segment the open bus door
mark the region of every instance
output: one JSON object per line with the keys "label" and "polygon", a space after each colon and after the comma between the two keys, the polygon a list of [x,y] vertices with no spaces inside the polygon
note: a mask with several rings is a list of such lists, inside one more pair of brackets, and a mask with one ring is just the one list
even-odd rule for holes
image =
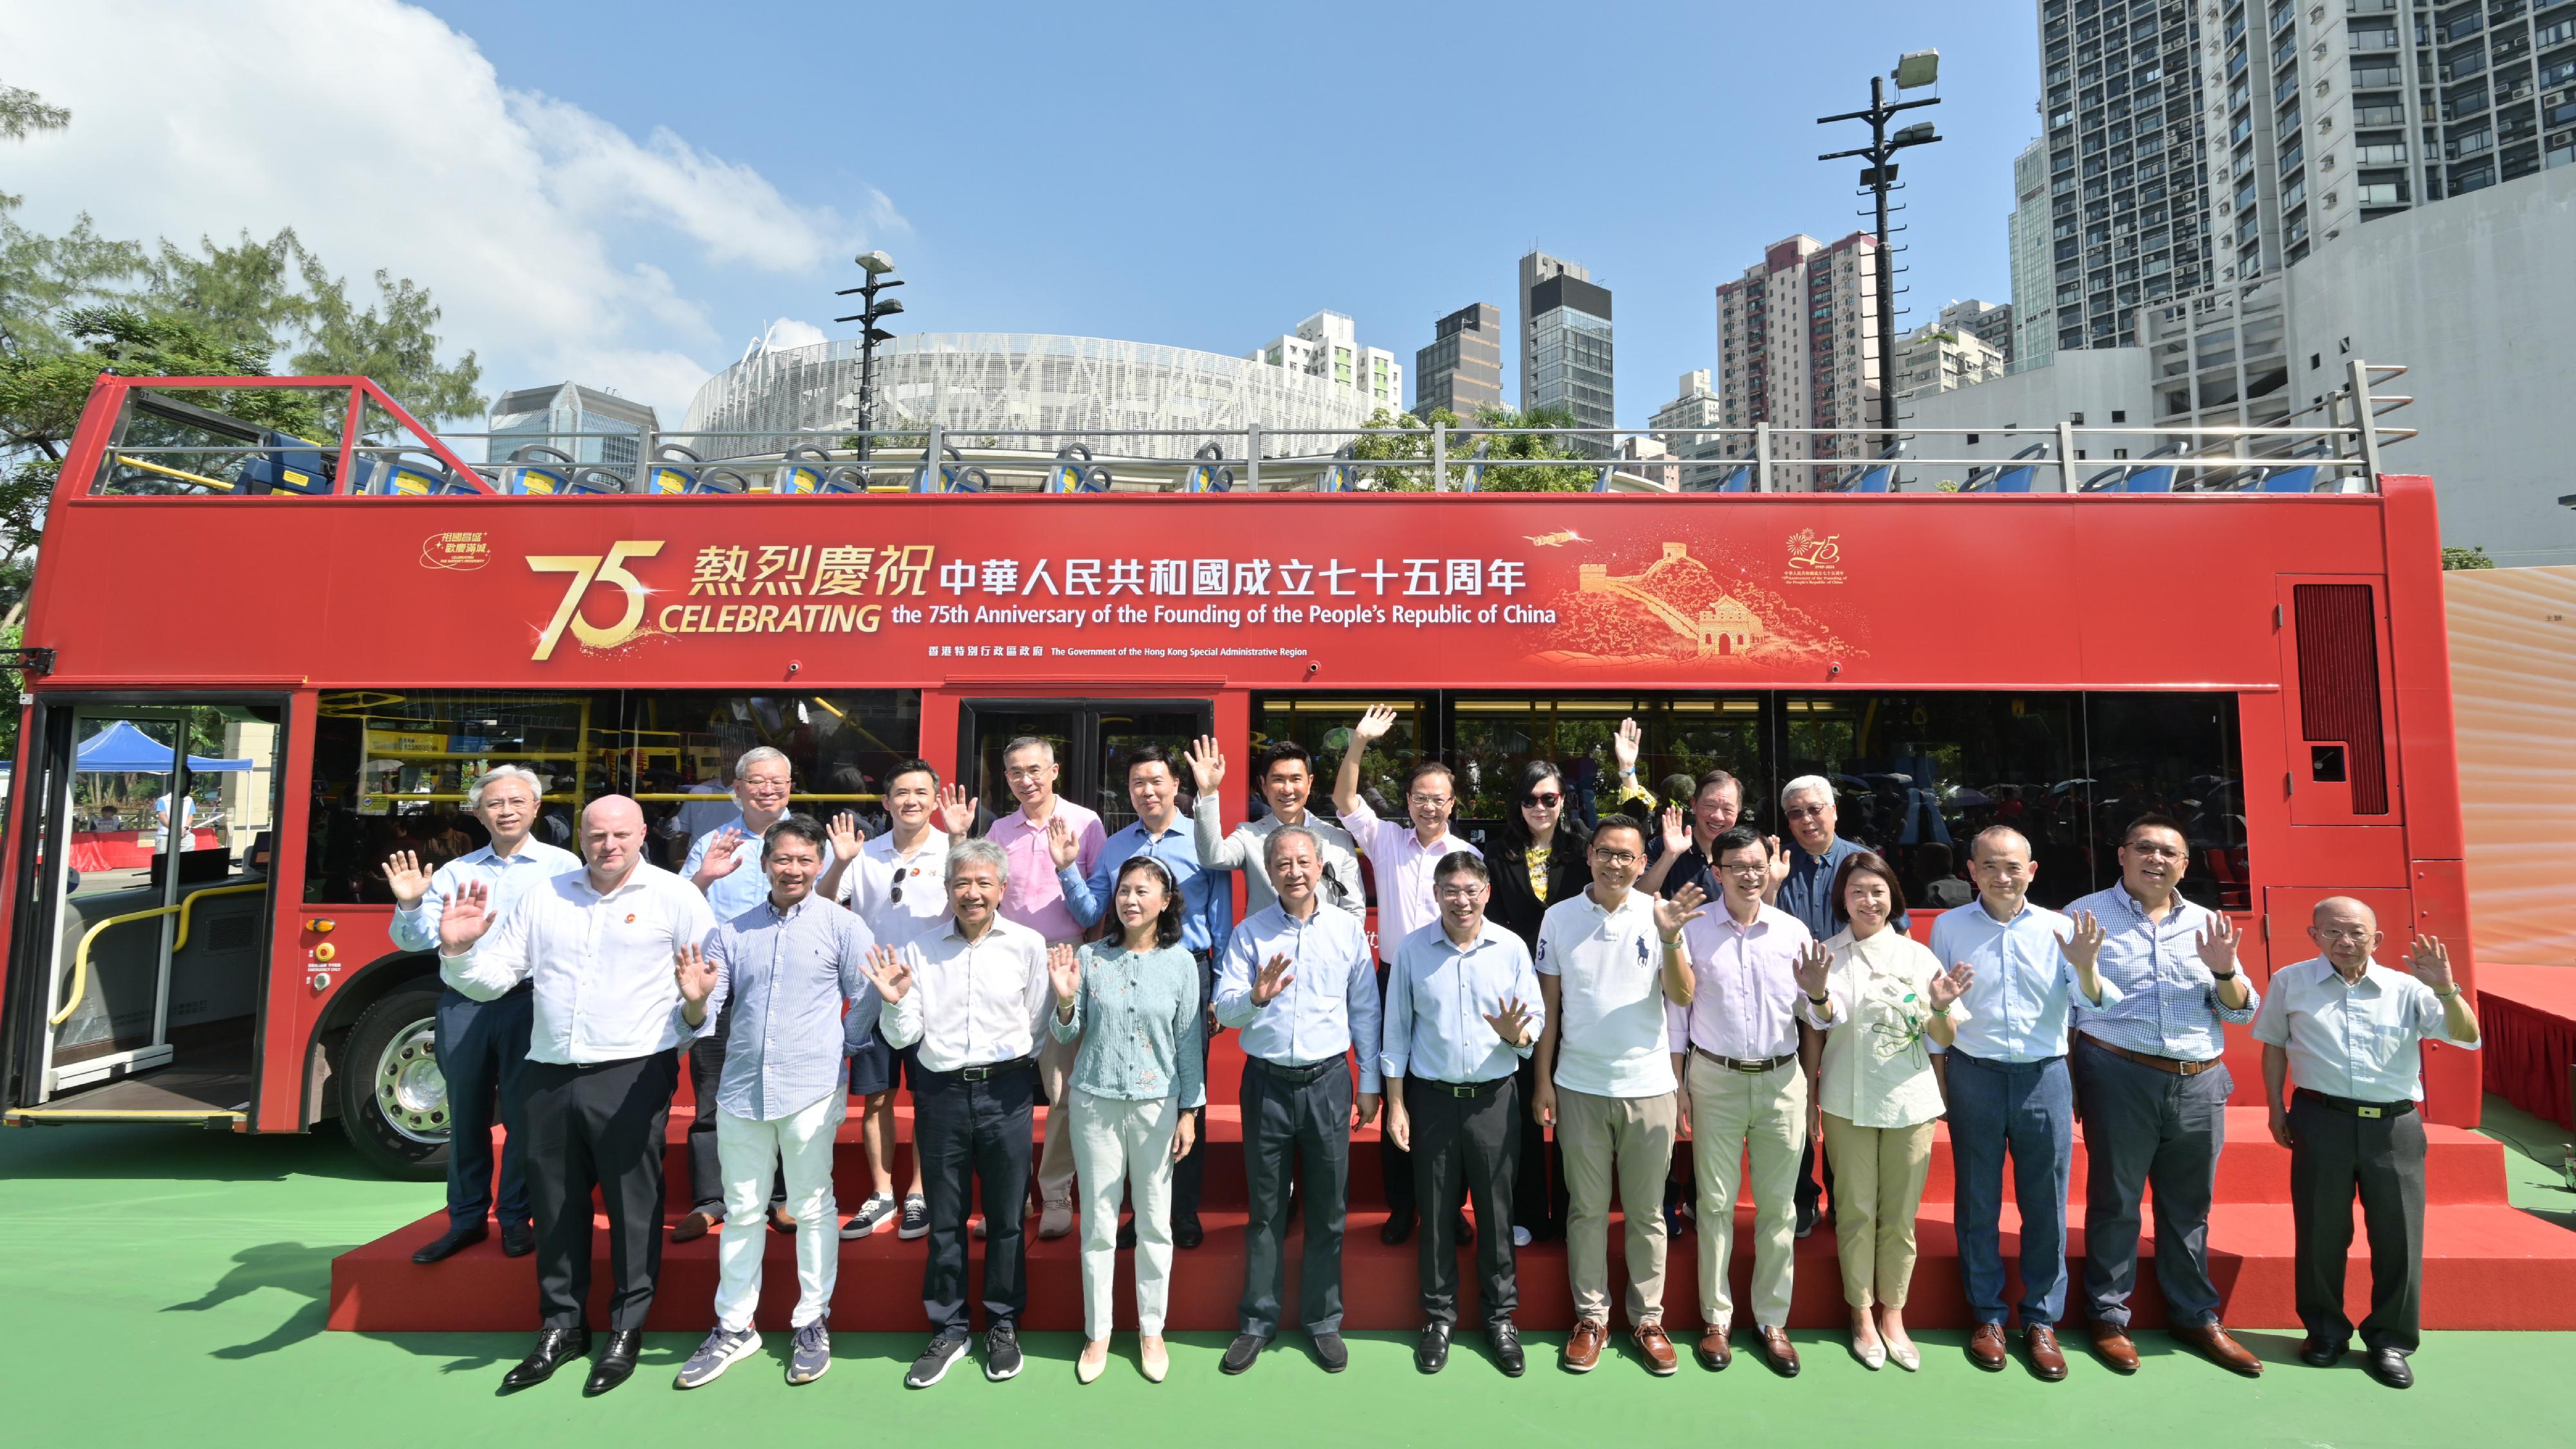
{"label": "open bus door", "polygon": [[47,701],[32,711],[24,834],[20,839],[6,1010],[6,1105],[13,1120],[246,1120],[253,1111],[270,927],[284,699],[125,696],[113,702]]}

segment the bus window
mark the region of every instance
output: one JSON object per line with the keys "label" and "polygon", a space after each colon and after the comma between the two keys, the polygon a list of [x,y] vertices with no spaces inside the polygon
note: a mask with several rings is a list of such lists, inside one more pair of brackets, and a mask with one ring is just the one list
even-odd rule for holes
{"label": "bus window", "polygon": [[[1294,741],[1311,753],[1316,777],[1311,808],[1324,818],[1333,818],[1332,785],[1348,745],[1350,727],[1374,704],[1392,705],[1398,712],[1394,726],[1363,755],[1362,795],[1382,819],[1405,819],[1402,798],[1405,774],[1428,752],[1439,752],[1430,696],[1388,696],[1371,698],[1317,698],[1278,695],[1256,701],[1250,754],[1255,757],[1274,742]],[[1239,786],[1249,792],[1251,819],[1267,811],[1248,767]]]}
{"label": "bus window", "polygon": [[825,819],[844,810],[858,815],[861,829],[871,836],[887,828],[881,811],[884,772],[919,751],[919,692],[812,690],[777,694],[742,694],[714,691],[632,691],[603,696],[593,749],[592,793],[625,793],[642,802],[661,862],[676,870],[696,836],[721,828],[738,813],[729,791],[733,767],[744,752],[766,745],[788,755],[792,778],[791,810]]}
{"label": "bus window", "polygon": [[1645,815],[1664,803],[1687,803],[1690,782],[1710,769],[1723,769],[1759,787],[1765,777],[1761,697],[1683,695],[1540,698],[1457,698],[1450,703],[1452,759],[1461,772],[1459,832],[1482,845],[1499,840],[1521,772],[1530,762],[1544,760],[1558,766],[1576,806],[1572,818],[1585,823],[1620,807],[1613,739],[1623,719],[1636,718],[1642,735],[1638,772],[1641,785],[1656,797],[1655,806],[1629,803],[1628,813]]}
{"label": "bus window", "polygon": [[2095,876],[2105,886],[2118,877],[2116,852],[2127,822],[2151,810],[2181,821],[2192,855],[2181,893],[2205,907],[2238,911],[2251,910],[2236,696],[2230,693],[2089,693],[2085,698],[2087,824]]}

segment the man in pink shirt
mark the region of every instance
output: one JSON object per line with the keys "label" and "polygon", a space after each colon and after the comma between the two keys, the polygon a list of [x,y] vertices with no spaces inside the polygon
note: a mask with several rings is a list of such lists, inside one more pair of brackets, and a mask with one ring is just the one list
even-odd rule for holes
{"label": "man in pink shirt", "polygon": [[[1011,742],[1001,755],[1006,781],[1020,809],[994,822],[987,836],[1008,858],[1007,879],[999,914],[1004,919],[1038,932],[1050,945],[1079,943],[1085,930],[1065,903],[1048,837],[1059,823],[1078,840],[1076,869],[1088,877],[1105,845],[1105,832],[1097,813],[1057,796],[1054,787],[1060,771],[1051,742],[1027,735]],[[1066,1235],[1072,1226],[1075,1169],[1062,1102],[1079,1042],[1057,1042],[1051,1033],[1043,1033],[1038,1056],[1041,1085],[1049,1105],[1043,1149],[1032,1187],[1042,1210],[1038,1236],[1048,1240]]]}
{"label": "man in pink shirt", "polygon": [[[1405,788],[1406,822],[1380,820],[1361,795],[1363,755],[1370,744],[1386,734],[1399,716],[1392,706],[1371,707],[1354,728],[1334,785],[1334,804],[1344,828],[1371,864],[1378,900],[1377,945],[1382,1005],[1391,962],[1408,935],[1442,919],[1432,886],[1442,857],[1457,851],[1482,856],[1474,845],[1448,832],[1457,790],[1451,769],[1434,759],[1424,758],[1410,771]],[[1383,1188],[1389,1215],[1381,1230],[1382,1241],[1392,1246],[1407,1241],[1417,1221],[1417,1206],[1410,1155],[1382,1133],[1380,1143]],[[1473,1240],[1461,1216],[1458,1237],[1462,1245]]]}

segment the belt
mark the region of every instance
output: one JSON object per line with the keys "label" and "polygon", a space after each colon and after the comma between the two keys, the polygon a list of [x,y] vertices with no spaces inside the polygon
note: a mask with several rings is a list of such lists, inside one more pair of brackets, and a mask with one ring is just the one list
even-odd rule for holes
{"label": "belt", "polygon": [[1343,1059],[1334,1059],[1303,1066],[1291,1066],[1255,1056],[1246,1056],[1247,1063],[1274,1079],[1292,1083],[1310,1083],[1319,1079],[1327,1072],[1344,1067]]}
{"label": "belt", "polygon": [[1691,1049],[1697,1055],[1730,1070],[1746,1074],[1759,1074],[1768,1072],[1798,1060],[1795,1051],[1766,1060],[1752,1061],[1735,1059],[1709,1052],[1694,1043]]}
{"label": "belt", "polygon": [[1507,1076],[1483,1081],[1456,1083],[1427,1079],[1407,1079],[1407,1090],[1424,1089],[1461,1099],[1472,1099],[1486,1095],[1514,1078]]}
{"label": "belt", "polygon": [[1033,1068],[1036,1060],[1030,1056],[996,1063],[972,1065],[944,1072],[924,1070],[933,1077],[968,1083],[990,1081]]}
{"label": "belt", "polygon": [[2370,1102],[2329,1095],[2300,1087],[2297,1091],[2297,1099],[2365,1119],[2378,1119],[2405,1115],[2416,1111],[2418,1104],[2410,1100],[2387,1103]]}
{"label": "belt", "polygon": [[2173,1075],[2184,1077],[2194,1076],[2221,1065],[2222,1059],[2216,1058],[2203,1061],[2192,1061],[2135,1051],[2096,1039],[2092,1039],[2094,1045],[2118,1057]]}

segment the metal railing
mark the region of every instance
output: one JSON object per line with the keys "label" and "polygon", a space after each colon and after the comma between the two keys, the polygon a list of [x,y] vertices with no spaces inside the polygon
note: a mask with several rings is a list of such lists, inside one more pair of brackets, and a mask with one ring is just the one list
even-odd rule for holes
{"label": "metal railing", "polygon": [[[519,447],[509,460],[456,468],[419,443],[361,441],[347,449],[346,480],[318,461],[339,445],[163,445],[111,447],[93,493],[505,494],[546,496],[719,495],[867,495],[887,493],[1528,492],[1530,470],[1551,471],[1550,487],[1619,493],[2375,493],[2384,445],[2416,436],[2379,420],[2414,400],[2374,390],[2406,369],[2351,360],[2344,386],[2317,405],[2263,425],[2044,426],[1921,428],[1747,426],[1643,429],[1432,425],[1368,429],[946,429],[939,425],[861,430],[564,433],[553,442],[616,441],[633,459],[586,461],[552,443]],[[1172,452],[1094,452],[1114,438],[1130,446],[1170,438]],[[1545,456],[1509,456],[1523,437],[1549,443]],[[442,445],[527,434],[445,433]]]}

